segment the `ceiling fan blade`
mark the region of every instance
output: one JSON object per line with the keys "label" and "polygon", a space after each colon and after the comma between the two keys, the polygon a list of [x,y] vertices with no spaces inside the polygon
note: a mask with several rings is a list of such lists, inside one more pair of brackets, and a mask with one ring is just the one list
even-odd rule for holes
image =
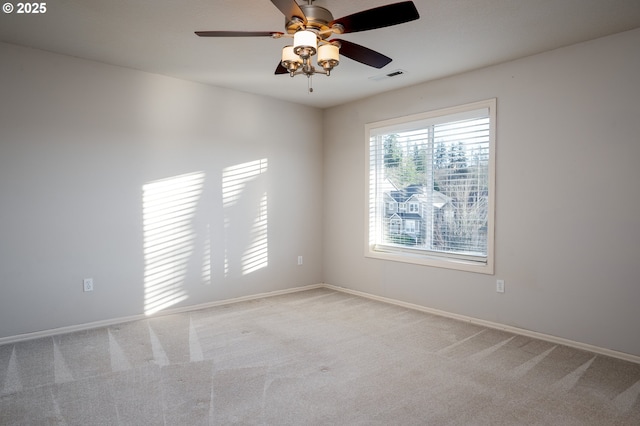
{"label": "ceiling fan blade", "polygon": [[298,4],[295,0],[271,0],[274,5],[284,14],[286,18],[286,22],[290,22],[292,19],[292,17],[296,17],[302,20],[306,24],[307,20],[305,15],[302,10]]}
{"label": "ceiling fan blade", "polygon": [[285,34],[281,32],[248,31],[196,31],[195,34],[201,37],[258,37],[265,36],[274,37],[279,36]]}
{"label": "ceiling fan blade", "polygon": [[391,4],[363,11],[337,19],[328,24],[330,26],[337,24],[341,25],[344,29],[343,33],[350,33],[370,30],[405,23],[419,18],[419,14],[412,0],[398,3]]}
{"label": "ceiling fan blade", "polygon": [[279,63],[276,69],[274,74],[276,75],[283,74],[289,74],[289,71],[280,63]]}
{"label": "ceiling fan blade", "polygon": [[392,59],[380,53],[360,45],[344,40],[333,39],[335,40],[330,40],[330,42],[336,41],[340,43],[339,53],[353,60],[378,69],[383,67],[392,61]]}

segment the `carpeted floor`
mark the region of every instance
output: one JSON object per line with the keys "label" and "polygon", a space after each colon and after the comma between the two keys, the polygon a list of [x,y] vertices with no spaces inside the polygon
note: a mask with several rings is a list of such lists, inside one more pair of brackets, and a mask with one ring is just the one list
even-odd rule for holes
{"label": "carpeted floor", "polygon": [[318,289],[91,330],[0,346],[0,425],[277,425],[640,425],[640,365],[628,362],[325,289]]}

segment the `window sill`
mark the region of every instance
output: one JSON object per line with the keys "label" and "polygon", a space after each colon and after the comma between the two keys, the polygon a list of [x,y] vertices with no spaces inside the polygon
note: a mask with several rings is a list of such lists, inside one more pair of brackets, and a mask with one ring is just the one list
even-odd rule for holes
{"label": "window sill", "polygon": [[420,254],[401,252],[373,250],[372,248],[367,248],[365,252],[365,257],[376,259],[383,260],[407,263],[424,266],[435,267],[477,273],[493,275],[494,271],[492,259],[487,259],[486,263],[475,262],[460,259],[431,256],[424,254]]}

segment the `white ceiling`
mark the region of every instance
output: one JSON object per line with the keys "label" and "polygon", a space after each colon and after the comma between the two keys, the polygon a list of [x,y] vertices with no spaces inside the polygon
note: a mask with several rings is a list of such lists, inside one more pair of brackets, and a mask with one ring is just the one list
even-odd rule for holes
{"label": "white ceiling", "polygon": [[[343,57],[330,76],[316,75],[313,79],[314,93],[307,93],[307,78],[300,76],[274,75],[281,49],[290,39],[252,38],[201,38],[194,35],[194,30],[284,31],[284,16],[269,0],[54,0],[47,2],[47,13],[36,15],[0,13],[0,40],[6,42],[233,89],[264,95],[308,105],[325,108],[393,89],[467,71],[619,32],[640,27],[640,0],[413,0],[421,16],[415,21],[391,27],[339,36],[344,39],[363,45],[393,58],[392,62],[382,69],[375,69]],[[317,0],[314,4],[328,8],[336,18],[401,0]],[[397,69],[406,71],[402,76],[377,80],[370,78],[389,73]]]}

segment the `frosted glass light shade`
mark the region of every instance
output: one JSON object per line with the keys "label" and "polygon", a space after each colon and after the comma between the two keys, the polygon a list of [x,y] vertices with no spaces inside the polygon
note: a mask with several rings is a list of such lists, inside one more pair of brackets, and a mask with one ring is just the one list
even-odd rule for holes
{"label": "frosted glass light shade", "polygon": [[318,49],[318,64],[326,68],[328,68],[324,66],[327,65],[331,68],[339,64],[339,49],[336,45],[330,44],[322,44]]}
{"label": "frosted glass light shade", "polygon": [[307,30],[302,30],[304,31],[299,31],[294,34],[294,52],[303,58],[307,58],[315,54],[317,50],[317,37],[315,33]]}
{"label": "frosted glass light shade", "polygon": [[287,62],[293,63],[297,62],[298,63],[302,63],[302,61],[300,57],[294,53],[294,47],[290,45],[289,46],[285,46],[282,51],[282,62],[285,67]]}
{"label": "frosted glass light shade", "polygon": [[287,69],[292,75],[299,67],[303,61],[299,56],[294,53],[293,46],[290,45],[283,48],[282,53],[281,65]]}

